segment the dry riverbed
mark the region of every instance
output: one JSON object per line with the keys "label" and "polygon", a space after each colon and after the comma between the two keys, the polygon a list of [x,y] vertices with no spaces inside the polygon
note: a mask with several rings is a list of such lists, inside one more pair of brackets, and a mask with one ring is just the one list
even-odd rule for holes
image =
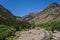
{"label": "dry riverbed", "polygon": [[40,30],[36,29],[32,29],[30,30],[19,32],[15,33],[17,34],[15,38],[14,36],[14,40],[42,40],[45,36],[44,30],[42,29]]}
{"label": "dry riverbed", "polygon": [[[46,40],[50,34],[51,33],[43,29],[31,29],[31,30],[27,30],[27,31],[18,31],[18,32],[16,32],[16,36],[14,37],[14,40]],[[60,34],[59,33],[52,33],[52,35],[54,36],[54,39],[51,40],[60,40],[60,39],[59,39],[60,37],[59,36],[60,36]],[[55,34],[56,34],[56,35]],[[55,36],[54,35],[55,35]],[[57,36],[57,37],[56,37]],[[59,38],[58,37],[59,37]]]}

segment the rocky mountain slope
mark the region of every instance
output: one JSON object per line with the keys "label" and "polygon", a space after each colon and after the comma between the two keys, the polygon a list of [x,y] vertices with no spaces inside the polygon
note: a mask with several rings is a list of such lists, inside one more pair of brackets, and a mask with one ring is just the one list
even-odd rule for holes
{"label": "rocky mountain slope", "polygon": [[0,6],[0,40],[9,40],[9,38],[7,37],[15,36],[15,32],[18,31],[29,29],[31,26],[32,25],[28,23],[20,17],[18,16],[14,16],[9,10],[5,8],[1,5]]}
{"label": "rocky mountain slope", "polygon": [[[18,31],[19,29],[21,30],[21,29],[25,29],[26,27],[30,26],[30,24],[26,22],[25,20],[22,19],[22,17],[16,16],[14,15],[8,9],[4,8],[2,5],[0,5],[0,25],[7,25],[7,26],[12,26],[15,27]],[[19,28],[19,27],[21,27]],[[22,28],[20,29],[20,28]]]}
{"label": "rocky mountain slope", "polygon": [[[56,21],[60,19],[60,4],[54,3],[51,4],[42,11],[38,12],[34,14],[33,15],[33,16],[29,14],[26,16],[23,17],[25,18],[23,19],[28,20],[28,22],[32,23],[36,23],[36,24],[40,23],[44,23],[54,21]],[[29,21],[29,19],[30,19],[30,20]]]}
{"label": "rocky mountain slope", "polygon": [[33,11],[32,13],[26,14],[28,15],[21,17],[27,21],[32,20],[33,19],[35,15]]}
{"label": "rocky mountain slope", "polygon": [[15,24],[15,17],[9,10],[5,8],[1,5],[0,6],[0,24],[4,24],[4,25],[8,24],[9,25],[13,25],[14,22]]}
{"label": "rocky mountain slope", "polygon": [[[20,22],[21,20],[22,22],[22,18],[17,16],[14,16],[9,10],[5,8],[1,5],[0,6],[0,24],[2,24],[10,26],[12,25],[12,26],[16,25],[16,23]],[[17,22],[17,21],[18,21],[19,22]]]}

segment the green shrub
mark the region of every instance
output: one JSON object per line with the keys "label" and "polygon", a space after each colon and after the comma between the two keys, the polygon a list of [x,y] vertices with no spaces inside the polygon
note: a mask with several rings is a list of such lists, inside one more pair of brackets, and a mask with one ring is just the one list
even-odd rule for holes
{"label": "green shrub", "polygon": [[5,40],[5,38],[11,36],[12,34],[13,36],[16,30],[15,28],[3,25],[0,25],[0,40]]}
{"label": "green shrub", "polygon": [[60,31],[60,22],[49,22],[51,23],[47,23],[39,24],[38,27],[43,28],[50,31],[54,32],[54,30]]}

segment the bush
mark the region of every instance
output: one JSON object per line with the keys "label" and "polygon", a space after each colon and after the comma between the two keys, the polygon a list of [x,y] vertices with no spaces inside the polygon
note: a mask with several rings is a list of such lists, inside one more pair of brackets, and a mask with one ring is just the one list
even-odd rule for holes
{"label": "bush", "polygon": [[5,38],[10,36],[14,34],[16,30],[15,28],[3,25],[0,25],[0,40],[5,40]]}
{"label": "bush", "polygon": [[47,23],[39,24],[38,27],[43,28],[50,31],[54,32],[54,30],[60,31],[60,22],[49,22],[51,23]]}

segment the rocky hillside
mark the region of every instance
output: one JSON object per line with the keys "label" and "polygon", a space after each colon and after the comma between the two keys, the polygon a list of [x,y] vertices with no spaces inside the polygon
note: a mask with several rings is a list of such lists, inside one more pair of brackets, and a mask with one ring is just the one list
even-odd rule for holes
{"label": "rocky hillside", "polygon": [[[19,24],[21,20],[22,22],[22,18],[17,16],[14,16],[9,10],[5,8],[1,5],[0,6],[0,24],[11,26],[15,26],[19,21]],[[18,21],[18,22],[17,23],[17,21]]]}
{"label": "rocky hillside", "polygon": [[21,17],[27,21],[32,20],[33,19],[35,15],[33,11],[32,13],[26,14],[28,15]]}
{"label": "rocky hillside", "polygon": [[[36,24],[40,23],[44,23],[54,21],[56,21],[60,19],[60,4],[54,3],[51,4],[42,11],[38,12],[34,14],[33,15],[33,16],[29,14],[26,16],[23,17],[25,18],[23,19],[28,20],[28,22],[32,23],[36,23]],[[29,21],[29,19],[30,19],[30,20]]]}
{"label": "rocky hillside", "polygon": [[15,36],[15,32],[18,31],[29,29],[30,29],[31,25],[32,24],[30,24],[25,21],[20,17],[18,16],[14,16],[9,10],[5,8],[1,5],[0,6],[0,40],[8,40],[10,38],[8,37]]}
{"label": "rocky hillside", "polygon": [[5,8],[1,5],[0,6],[0,25],[4,25],[11,26],[15,27],[17,30],[25,29],[27,27],[28,28],[32,25],[30,24],[24,20],[23,21],[22,17],[16,16],[12,14],[9,10]]}
{"label": "rocky hillside", "polygon": [[8,9],[4,8],[1,4],[0,6],[0,24],[9,25],[15,25],[12,23],[15,23],[16,19],[15,21],[15,17]]}

